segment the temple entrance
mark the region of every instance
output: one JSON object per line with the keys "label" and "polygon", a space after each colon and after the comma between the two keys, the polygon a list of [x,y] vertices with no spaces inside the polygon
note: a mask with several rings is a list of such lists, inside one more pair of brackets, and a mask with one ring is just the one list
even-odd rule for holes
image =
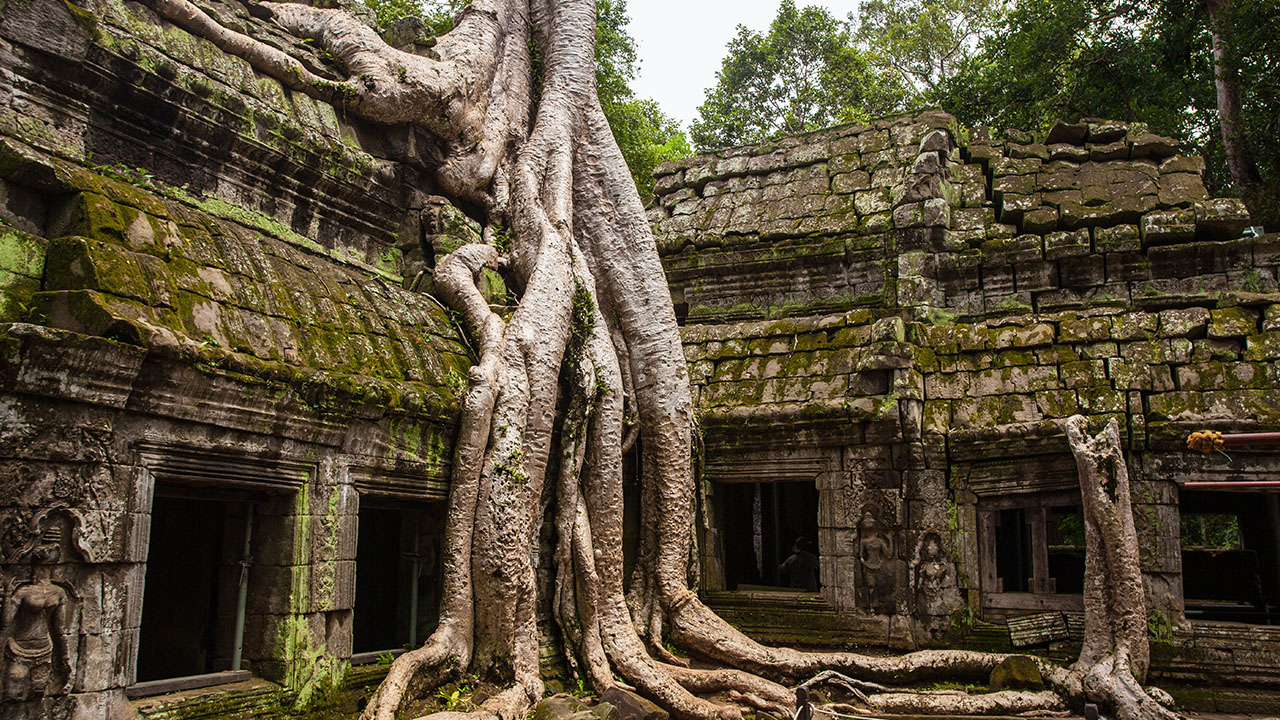
{"label": "temple entrance", "polygon": [[761,588],[794,588],[818,591],[816,561],[788,562],[798,538],[804,538],[805,547],[801,549],[815,558],[818,554],[818,492],[813,482],[776,482],[772,483],[726,483],[717,485],[716,492],[718,523],[723,535],[725,587],[730,590]]}
{"label": "temple entrance", "polygon": [[137,683],[239,669],[244,610],[241,582],[247,583],[251,568],[242,574],[250,509],[256,498],[252,494],[156,483],[153,501],[137,661]]}
{"label": "temple entrance", "polygon": [[1280,620],[1280,495],[1251,492],[1182,491],[1180,499],[1180,527],[1184,599],[1187,619],[1274,624]]}
{"label": "temple entrance", "polygon": [[995,611],[995,615],[1013,616],[1046,610],[1076,610],[1081,608],[1084,572],[1084,528],[1079,491],[1067,491],[983,499],[978,508],[984,609]]}
{"label": "temple entrance", "polygon": [[437,627],[441,571],[439,550],[443,527],[443,503],[425,505],[400,503],[371,496],[362,496],[359,511],[356,566],[356,589],[353,619],[353,662],[372,661],[381,653],[418,645]]}

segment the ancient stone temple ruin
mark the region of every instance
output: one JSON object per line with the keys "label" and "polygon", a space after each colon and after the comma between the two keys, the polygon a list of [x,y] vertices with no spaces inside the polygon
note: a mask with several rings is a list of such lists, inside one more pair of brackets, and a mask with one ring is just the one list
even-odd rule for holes
{"label": "ancient stone temple ruin", "polygon": [[[1280,696],[1280,555],[1280,455],[1263,447],[1207,454],[1187,451],[1191,431],[1280,431],[1280,234],[1242,235],[1249,219],[1241,202],[1207,196],[1202,162],[1140,126],[1101,121],[1056,125],[1045,137],[961,128],[944,112],[930,112],[714,153],[661,167],[652,217],[684,336],[699,414],[700,590],[710,604],[757,639],[799,646],[994,647],[1068,657],[1079,642],[1083,554],[1079,485],[1060,421],[1074,414],[1119,421],[1127,447],[1153,643],[1153,680],[1217,685],[1181,698],[1199,709],[1265,709]],[[422,641],[434,626],[453,436],[473,349],[431,291],[434,259],[481,236],[474,212],[433,187],[433,141],[410,128],[372,126],[284,87],[132,2],[31,0],[0,7],[0,593],[0,717],[219,717],[308,704],[332,690],[377,682],[385,654]],[[208,1],[220,21],[285,47],[323,74],[325,58],[234,2]],[[639,523],[639,490],[628,497],[629,544]],[[495,306],[510,300],[496,273],[487,288]],[[217,696],[164,694],[204,686],[233,688]]]}
{"label": "ancient stone temple ruin", "polygon": [[[1154,668],[1166,678],[1225,677],[1244,682],[1274,682],[1275,602],[1280,596],[1280,507],[1267,482],[1277,480],[1277,454],[1258,449],[1208,455],[1187,451],[1193,430],[1268,431],[1280,424],[1276,374],[1280,237],[1241,235],[1249,216],[1238,200],[1209,197],[1202,183],[1203,162],[1137,125],[1100,121],[1056,124],[1044,137],[958,128],[948,114],[932,112],[864,127],[836,128],[763,146],[735,148],[661,167],[653,217],[685,340],[703,427],[701,585],[717,609],[769,641],[822,645],[854,642],[899,647],[984,642],[1010,647],[1064,648],[1078,633],[1084,563],[1079,487],[1060,421],[1076,413],[1119,420],[1127,447],[1152,634],[1171,643]],[[816,538],[822,591],[801,600],[767,587],[791,584],[779,569],[797,537]]]}

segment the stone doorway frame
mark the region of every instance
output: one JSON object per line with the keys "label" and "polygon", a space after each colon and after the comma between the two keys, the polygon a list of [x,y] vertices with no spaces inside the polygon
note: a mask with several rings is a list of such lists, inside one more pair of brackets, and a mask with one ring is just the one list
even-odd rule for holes
{"label": "stone doorway frame", "polygon": [[[250,569],[249,586],[268,589],[267,612],[262,614],[262,620],[283,619],[293,614],[289,600],[296,591],[296,567],[304,558],[296,557],[298,525],[309,520],[293,510],[318,474],[317,464],[182,445],[141,442],[134,446],[136,475],[130,504],[135,510],[128,526],[126,545],[130,550],[125,572],[126,664],[127,696],[134,698],[240,681],[260,672],[247,670],[220,672],[139,683],[136,676],[150,534],[156,483],[254,492],[265,495],[269,501],[255,510],[254,563],[264,567],[256,574]],[[245,646],[244,655],[251,662],[264,659],[275,647],[256,642]],[[284,602],[275,596],[284,591]]]}
{"label": "stone doorway frame", "polygon": [[[1047,523],[1052,507],[1081,506],[1080,491],[1075,489],[980,497],[977,504],[978,554],[982,615],[987,619],[996,614],[1011,616],[1056,610],[1071,612],[1083,612],[1083,595],[1057,592],[1050,580]],[[1028,591],[1008,590],[1001,587],[997,572],[997,516],[1003,510],[1027,510],[1031,534],[1031,546],[1033,573]]]}

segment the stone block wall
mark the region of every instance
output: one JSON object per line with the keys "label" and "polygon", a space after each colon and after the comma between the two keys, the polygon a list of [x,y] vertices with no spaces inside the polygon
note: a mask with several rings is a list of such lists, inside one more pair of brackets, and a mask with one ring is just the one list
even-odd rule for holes
{"label": "stone block wall", "polygon": [[[341,679],[352,650],[359,507],[366,500],[439,515],[447,489],[458,394],[472,359],[457,330],[437,303],[416,290],[430,285],[430,250],[450,247],[479,234],[463,213],[432,195],[430,148],[409,130],[364,127],[338,108],[292,93],[239,60],[162,22],[142,4],[109,0],[81,4],[36,0],[0,7],[0,308],[0,604],[55,586],[63,619],[48,632],[61,638],[50,681],[3,690],[0,714],[7,718],[113,716],[136,680],[144,597],[157,589],[147,577],[157,490],[222,498],[228,530],[219,550],[220,612],[233,608],[247,505],[254,517],[243,655],[253,675],[281,683],[288,701],[302,704]],[[236,3],[212,2],[202,7],[271,41],[293,42]],[[324,75],[323,59],[304,44],[292,49]],[[211,651],[227,657],[232,634],[220,631]]]}
{"label": "stone block wall", "polygon": [[[943,113],[880,122],[870,127],[842,127],[760,146],[734,148],[661,166],[657,169],[657,203],[650,213],[677,307],[685,307],[691,322],[760,318],[779,312],[795,315],[865,306],[881,306],[892,300],[894,272],[888,261],[895,243],[895,203],[905,197],[909,171],[919,154],[922,137],[933,128],[950,128],[955,122]],[[930,190],[928,179],[911,196]]]}
{"label": "stone block wall", "polygon": [[[944,632],[959,601],[954,573],[947,564],[939,574],[935,564],[951,554],[953,538],[948,529],[945,442],[928,445],[921,429],[924,378],[915,365],[919,347],[912,336],[914,325],[864,309],[833,315],[686,327],[684,336],[704,438],[703,496],[713,507],[721,484],[740,482],[811,482],[818,489],[818,548],[822,594],[834,609],[864,615],[869,625],[853,632],[862,641],[908,647]],[[704,588],[724,590],[722,531],[716,512],[707,511],[702,545]]]}
{"label": "stone block wall", "polygon": [[[0,14],[0,446],[0,603],[56,585],[65,620],[54,628],[68,662],[43,689],[0,700],[4,717],[107,716],[134,682],[156,486],[209,488],[253,501],[256,544],[244,652],[250,668],[302,700],[339,677],[352,646],[359,504],[401,502],[423,510],[445,497],[457,396],[471,356],[444,312],[417,291],[429,286],[431,257],[479,234],[462,211],[433,195],[431,140],[405,128],[370,128],[335,107],[295,93],[127,0],[35,0],[2,6]],[[1235,453],[1229,462],[1180,450],[1189,429],[1274,429],[1280,348],[1280,236],[1239,237],[1246,218],[1238,201],[1206,197],[1198,162],[1138,126],[1104,122],[1057,125],[1046,138],[963,130],[945,113],[931,112],[694,157],[659,169],[654,224],[684,333],[704,441],[702,564],[705,589],[724,585],[719,532],[709,507],[727,482],[801,481],[817,490],[822,596],[804,600],[805,611],[865,641],[901,646],[941,643],[965,611],[995,617],[1010,613],[987,582],[982,527],[995,508],[1074,489],[1074,470],[1056,422],[1074,412],[1120,421],[1127,441],[1151,607],[1177,624],[1180,611],[1179,488],[1190,479],[1275,479],[1275,460],[1261,453]],[[283,45],[322,76],[326,59],[252,16],[243,4],[211,0],[201,5],[227,23]],[[501,279],[491,276],[489,291],[501,303]]]}
{"label": "stone block wall", "polygon": [[[716,483],[808,476],[819,488],[823,596],[837,609],[900,618],[913,642],[936,642],[954,618],[971,613],[991,619],[1052,609],[1079,610],[1079,596],[1054,592],[1050,578],[1036,575],[1028,593],[1006,593],[990,563],[996,514],[1025,507],[1035,535],[1044,531],[1038,508],[1078,502],[1078,481],[1059,422],[1081,412],[1096,426],[1115,418],[1127,445],[1150,611],[1184,629],[1179,524],[1182,487],[1188,482],[1275,479],[1280,466],[1263,451],[1208,457],[1186,452],[1184,439],[1193,430],[1252,431],[1280,427],[1276,342],[1280,236],[1241,237],[1248,215],[1238,200],[1208,197],[1199,176],[1204,164],[1138,125],[1096,121],[1056,125],[1046,137],[959,129],[945,114],[933,112],[859,127],[836,128],[763,146],[728,149],[661,167],[655,223],[675,302],[686,307],[684,336],[704,432],[707,506],[714,507]],[[895,561],[894,601],[880,606],[868,601],[860,505],[841,513],[839,497],[888,496]],[[703,562],[715,567],[716,527],[707,527]],[[852,296],[848,289],[871,276],[873,291]]]}
{"label": "stone block wall", "polygon": [[[350,118],[343,109],[312,100],[253,70],[247,63],[164,22],[143,4],[121,0],[94,0],[88,3],[36,2],[6,7],[3,64],[10,71],[0,109],[0,132],[60,158],[161,181],[205,200],[230,204],[243,212],[260,212],[337,254],[393,267],[416,248],[423,194],[431,192],[431,163],[420,156],[429,146],[407,129],[374,130]],[[214,1],[201,6],[231,27],[252,28],[254,35],[296,54],[321,77],[336,77],[316,49],[251,16],[241,3]]]}

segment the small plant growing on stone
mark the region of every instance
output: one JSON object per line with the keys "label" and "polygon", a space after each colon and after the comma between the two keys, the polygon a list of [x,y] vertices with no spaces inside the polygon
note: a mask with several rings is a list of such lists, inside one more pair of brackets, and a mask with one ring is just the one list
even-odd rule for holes
{"label": "small plant growing on stone", "polygon": [[464,677],[461,683],[445,685],[436,691],[436,698],[444,711],[449,712],[468,712],[473,710],[477,707],[471,702],[471,698],[479,681],[479,677],[474,674]]}
{"label": "small plant growing on stone", "polygon": [[143,189],[156,190],[154,183],[155,179],[154,174],[144,168],[138,167],[134,168],[121,163],[117,163],[113,165],[100,165],[90,168],[95,172],[115,180]]}
{"label": "small plant growing on stone", "polygon": [[1167,642],[1171,640],[1173,636],[1173,629],[1170,620],[1160,610],[1153,610],[1149,612],[1147,620],[1148,632],[1149,637],[1153,640],[1161,642]]}
{"label": "small plant growing on stone", "polygon": [[31,304],[21,301],[16,301],[16,306],[19,312],[19,317],[22,321],[33,324],[40,325],[47,323],[47,315],[35,304]]}
{"label": "small plant growing on stone", "polygon": [[1242,287],[1246,292],[1257,293],[1263,292],[1262,281],[1261,276],[1257,268],[1252,268],[1245,274]]}

